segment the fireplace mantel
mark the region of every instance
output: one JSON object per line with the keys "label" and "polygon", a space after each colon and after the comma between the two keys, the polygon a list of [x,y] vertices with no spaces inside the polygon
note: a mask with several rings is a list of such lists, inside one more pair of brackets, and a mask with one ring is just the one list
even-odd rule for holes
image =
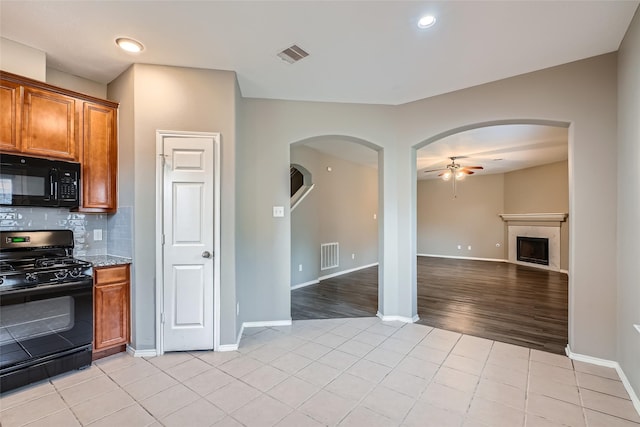
{"label": "fireplace mantel", "polygon": [[526,214],[499,214],[503,221],[508,222],[564,222],[568,216],[568,213],[528,213]]}

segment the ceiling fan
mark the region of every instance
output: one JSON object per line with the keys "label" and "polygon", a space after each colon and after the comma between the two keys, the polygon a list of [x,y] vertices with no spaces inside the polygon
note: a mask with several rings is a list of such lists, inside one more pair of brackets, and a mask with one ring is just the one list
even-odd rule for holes
{"label": "ceiling fan", "polygon": [[442,168],[437,169],[425,170],[424,173],[436,172],[440,171],[442,173],[438,174],[444,180],[448,180],[454,177],[459,180],[464,178],[465,175],[470,175],[476,173],[472,170],[480,170],[485,169],[481,166],[462,166],[458,163],[456,163],[456,159],[461,159],[468,158],[465,156],[454,156],[449,158],[451,163]]}
{"label": "ceiling fan", "polygon": [[451,163],[442,168],[437,169],[425,170],[424,173],[437,172],[442,172],[437,175],[445,181],[451,180],[453,177],[453,197],[456,198],[456,181],[462,180],[467,175],[471,175],[475,173],[474,170],[483,170],[483,166],[462,166],[455,160],[460,159],[467,158],[467,156],[450,156]]}

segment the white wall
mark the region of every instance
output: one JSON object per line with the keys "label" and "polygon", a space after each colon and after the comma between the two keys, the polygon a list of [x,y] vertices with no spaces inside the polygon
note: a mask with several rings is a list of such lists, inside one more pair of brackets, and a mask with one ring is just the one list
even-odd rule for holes
{"label": "white wall", "polygon": [[[617,327],[618,359],[627,377],[636,391],[636,395],[640,395],[640,333],[632,325],[640,323],[640,270],[638,241],[640,242],[640,108],[640,12],[637,11],[621,46],[618,57],[618,201],[617,209],[618,237],[617,251],[618,255],[618,323]],[[612,286],[615,281],[610,280],[607,285]]]}

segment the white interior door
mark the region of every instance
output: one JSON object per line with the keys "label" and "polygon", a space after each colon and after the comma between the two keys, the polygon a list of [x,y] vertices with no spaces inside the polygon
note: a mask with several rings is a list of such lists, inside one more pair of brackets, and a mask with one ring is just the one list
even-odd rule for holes
{"label": "white interior door", "polygon": [[162,139],[163,177],[163,202],[162,213],[163,235],[162,255],[163,297],[161,319],[162,339],[162,351],[206,350],[214,348],[214,256],[218,256],[214,251],[215,213],[214,209],[215,143],[214,137],[164,135]]}

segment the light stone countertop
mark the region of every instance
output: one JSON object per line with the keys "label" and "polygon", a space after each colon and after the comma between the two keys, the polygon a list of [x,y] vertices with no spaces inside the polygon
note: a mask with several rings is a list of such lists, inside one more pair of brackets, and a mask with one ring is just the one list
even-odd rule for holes
{"label": "light stone countertop", "polygon": [[113,266],[131,264],[133,259],[124,257],[109,255],[85,255],[83,256],[77,256],[76,258],[87,261],[92,263],[93,267],[98,267]]}

